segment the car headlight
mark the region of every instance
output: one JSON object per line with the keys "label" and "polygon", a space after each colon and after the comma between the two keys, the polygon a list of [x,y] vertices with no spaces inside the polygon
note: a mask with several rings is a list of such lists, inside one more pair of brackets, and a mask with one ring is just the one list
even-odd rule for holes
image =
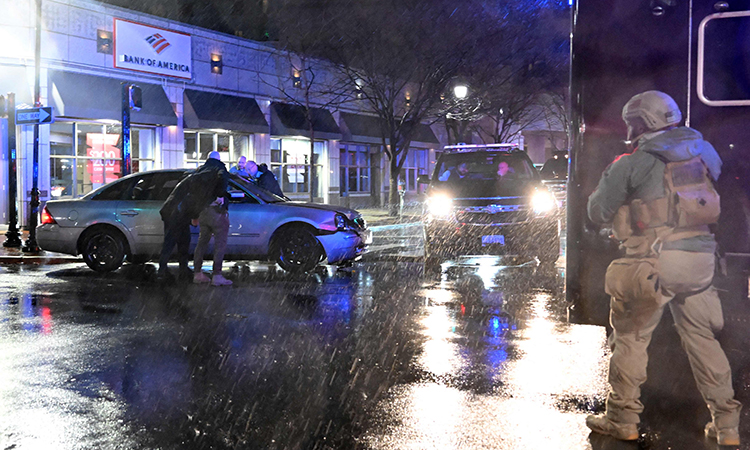
{"label": "car headlight", "polygon": [[453,211],[453,200],[446,195],[435,195],[427,199],[428,212],[433,216],[438,217],[445,217],[451,215]]}
{"label": "car headlight", "polygon": [[546,191],[538,191],[533,194],[531,201],[532,208],[536,214],[545,214],[550,212],[554,210],[556,206],[556,202],[554,196],[550,192]]}
{"label": "car headlight", "polygon": [[335,225],[338,230],[345,230],[349,228],[350,228],[347,219],[344,215],[340,214],[336,214],[334,218],[334,221]]}

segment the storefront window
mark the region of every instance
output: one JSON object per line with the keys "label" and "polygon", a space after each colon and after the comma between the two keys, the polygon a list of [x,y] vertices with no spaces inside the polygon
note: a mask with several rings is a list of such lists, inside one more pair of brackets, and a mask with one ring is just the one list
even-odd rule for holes
{"label": "storefront window", "polygon": [[340,148],[340,174],[341,192],[366,193],[370,193],[370,147],[367,145],[342,144]]}
{"label": "storefront window", "polygon": [[420,149],[411,149],[407,156],[407,160],[402,170],[402,175],[406,181],[406,187],[408,191],[414,191],[418,189],[417,176],[421,174],[426,174],[428,169],[427,158],[428,150]]}
{"label": "storefront window", "polygon": [[[303,193],[309,192],[309,173],[310,141],[306,139],[284,139],[271,139],[271,169],[281,184],[282,191],[286,194]],[[322,196],[320,183],[322,171],[321,156],[325,151],[327,143],[323,141],[315,141],[313,160],[314,168],[312,184],[314,197]]]}
{"label": "storefront window", "polygon": [[186,131],[184,132],[185,140],[185,149],[184,151],[185,165],[189,167],[198,167],[206,160],[210,152],[217,151],[220,153],[221,160],[230,166],[236,163],[240,156],[244,156],[249,159],[252,157],[250,135],[231,133],[220,133],[208,131]]}
{"label": "storefront window", "polygon": [[[110,124],[75,122],[62,122],[58,121],[50,125],[50,160],[51,198],[77,197],[87,193],[122,176],[121,128],[119,124]],[[155,152],[155,134],[152,128],[133,127],[131,131],[131,158],[134,172],[153,169]]]}

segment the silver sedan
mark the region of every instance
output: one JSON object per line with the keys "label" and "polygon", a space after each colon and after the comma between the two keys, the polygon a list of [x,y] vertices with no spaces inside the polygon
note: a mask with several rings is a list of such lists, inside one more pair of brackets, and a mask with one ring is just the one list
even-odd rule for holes
{"label": "silver sedan", "polygon": [[[78,199],[49,201],[45,204],[37,231],[37,239],[41,249],[75,255],[80,254],[91,269],[103,272],[117,270],[126,259],[134,263],[142,263],[158,257],[162,247],[164,226],[159,213],[160,208],[178,182],[190,172],[186,169],[143,172],[128,176],[101,187]],[[372,241],[372,235],[361,215],[356,210],[325,204],[295,202],[279,197],[239,177],[231,175],[229,184],[230,202],[229,209],[230,227],[225,258],[244,260],[258,259],[275,261],[286,271],[309,271],[325,260],[329,264],[345,264],[358,258]],[[198,228],[192,228],[191,253],[197,242]]]}

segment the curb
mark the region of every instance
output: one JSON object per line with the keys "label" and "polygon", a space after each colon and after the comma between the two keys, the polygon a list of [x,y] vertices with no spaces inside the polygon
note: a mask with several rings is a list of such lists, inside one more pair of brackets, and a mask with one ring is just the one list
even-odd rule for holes
{"label": "curb", "polygon": [[0,265],[50,265],[83,262],[82,258],[70,256],[54,256],[32,255],[2,255],[0,258]]}

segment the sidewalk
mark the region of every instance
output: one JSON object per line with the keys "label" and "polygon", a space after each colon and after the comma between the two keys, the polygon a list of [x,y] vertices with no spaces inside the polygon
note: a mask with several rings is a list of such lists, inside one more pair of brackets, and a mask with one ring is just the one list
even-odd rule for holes
{"label": "sidewalk", "polygon": [[422,208],[421,204],[405,206],[402,215],[390,216],[387,208],[358,208],[357,210],[362,214],[366,221],[369,228],[383,226],[399,224],[404,224],[421,222],[422,218]]}
{"label": "sidewalk", "polygon": [[[29,265],[42,265],[70,263],[83,261],[80,256],[67,255],[53,252],[42,251],[38,253],[27,253],[22,251],[22,248],[7,248],[0,245],[0,265],[16,264]],[[0,243],[3,243],[7,240],[5,234],[8,230],[8,226],[4,224],[0,226]],[[21,236],[22,244],[25,244],[28,238],[28,231],[22,231]]]}

